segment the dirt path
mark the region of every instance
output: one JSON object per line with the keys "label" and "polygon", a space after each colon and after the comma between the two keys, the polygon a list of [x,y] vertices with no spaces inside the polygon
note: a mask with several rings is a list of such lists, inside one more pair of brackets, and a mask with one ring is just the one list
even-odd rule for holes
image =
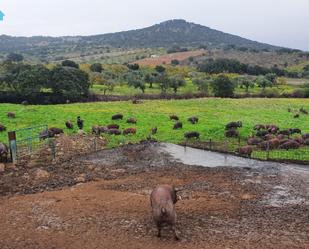
{"label": "dirt path", "polygon": [[[256,168],[207,168],[190,166],[175,162],[167,155],[158,150],[157,145],[149,144],[127,146],[79,158],[71,162],[57,165],[39,165],[40,169],[48,171],[49,175],[38,179],[34,167],[16,170],[12,169],[1,174],[0,188],[1,192],[0,219],[0,249],[39,248],[159,248],[269,248],[309,248],[309,176],[301,171],[282,170],[274,167]],[[171,230],[164,230],[162,239],[156,237],[156,230],[151,219],[149,203],[149,194],[152,188],[159,183],[173,184],[184,189],[180,194],[181,198],[176,207],[179,218],[177,223],[181,241],[173,242]]]}

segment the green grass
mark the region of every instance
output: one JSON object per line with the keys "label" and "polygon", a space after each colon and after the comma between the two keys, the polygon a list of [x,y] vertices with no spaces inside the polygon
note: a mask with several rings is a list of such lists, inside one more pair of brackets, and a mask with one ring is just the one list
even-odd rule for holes
{"label": "green grass", "polygon": [[[309,115],[303,115],[298,119],[293,119],[293,113],[287,112],[287,108],[298,109],[302,106],[309,111],[309,99],[222,99],[209,98],[209,99],[175,100],[165,101],[166,100],[147,101],[139,105],[134,105],[130,102],[86,103],[62,105],[36,106],[26,106],[10,104],[0,104],[0,123],[4,124],[10,130],[44,124],[53,127],[65,128],[64,124],[66,120],[70,120],[75,121],[77,116],[81,116],[85,121],[85,131],[89,133],[93,124],[105,125],[113,123],[119,123],[122,129],[133,126],[125,123],[128,117],[133,117],[137,118],[138,122],[136,126],[138,133],[134,136],[107,136],[109,143],[109,147],[116,146],[120,143],[129,142],[129,141],[136,142],[147,137],[152,127],[157,126],[159,131],[156,137],[159,141],[175,143],[179,143],[184,141],[183,136],[186,131],[198,131],[201,135],[201,140],[211,139],[222,141],[224,140],[224,127],[227,122],[240,120],[243,121],[243,127],[240,131],[242,138],[245,138],[251,134],[253,126],[258,123],[267,124],[276,124],[283,128],[299,128],[304,132],[309,132]],[[169,114],[178,114],[185,127],[181,130],[172,130],[173,122],[169,120]],[[117,113],[121,113],[125,115],[125,119],[118,122],[111,122],[111,116]],[[200,122],[196,125],[188,124],[187,118],[194,115],[200,117]],[[16,119],[8,119],[5,114],[10,111],[16,113]],[[7,142],[7,133],[3,132],[0,135],[0,141]],[[72,133],[72,131],[65,130],[66,133]],[[73,132],[77,131],[76,126]]]}

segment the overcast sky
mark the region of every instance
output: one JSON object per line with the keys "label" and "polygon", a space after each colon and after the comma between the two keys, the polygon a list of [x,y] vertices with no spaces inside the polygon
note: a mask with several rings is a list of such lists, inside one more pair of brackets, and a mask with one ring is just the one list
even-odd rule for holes
{"label": "overcast sky", "polygon": [[65,0],[0,0],[0,9],[5,15],[4,21],[0,23],[0,34],[23,36],[42,35],[58,36],[69,35],[84,35],[108,33],[146,27],[170,19],[183,19],[247,38],[271,44],[306,50],[309,50],[309,0],[152,0]]}

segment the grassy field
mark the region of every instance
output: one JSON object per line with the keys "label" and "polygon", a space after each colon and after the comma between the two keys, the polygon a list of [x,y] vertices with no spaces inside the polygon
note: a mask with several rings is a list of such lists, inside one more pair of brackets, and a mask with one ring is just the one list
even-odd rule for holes
{"label": "grassy field", "polygon": [[[65,128],[65,121],[70,120],[75,121],[76,117],[80,115],[85,121],[85,131],[90,132],[92,125],[104,125],[115,123],[111,121],[111,116],[117,113],[121,113],[125,115],[125,119],[116,123],[120,124],[122,129],[133,126],[126,123],[127,117],[133,117],[137,118],[138,122],[136,126],[138,133],[134,136],[107,136],[110,147],[130,141],[135,142],[145,138],[150,134],[150,129],[156,125],[158,128],[157,140],[166,142],[179,143],[184,141],[183,134],[188,131],[198,131],[201,135],[201,140],[211,139],[222,141],[224,140],[224,127],[227,122],[240,120],[243,121],[243,127],[240,131],[242,137],[244,138],[251,134],[253,126],[258,123],[272,124],[276,124],[283,128],[299,128],[304,132],[309,132],[309,115],[303,115],[298,119],[293,118],[294,113],[289,113],[286,109],[291,108],[297,110],[302,106],[309,111],[309,100],[303,99],[240,99],[238,100],[209,98],[211,99],[178,100],[166,101],[146,101],[142,104],[138,105],[134,105],[130,102],[90,103],[61,105],[39,106],[26,106],[10,104],[0,104],[0,123],[4,124],[10,130],[44,124],[53,127]],[[173,130],[173,122],[169,120],[169,114],[177,114],[184,123],[184,128],[181,130]],[[197,125],[193,125],[187,122],[187,118],[194,115],[201,119]],[[10,111],[16,113],[16,119],[8,119],[5,114]],[[0,141],[7,142],[7,133],[3,131],[0,135]],[[66,134],[78,131],[76,126],[74,131],[65,130]]]}
{"label": "grassy field", "polygon": [[[285,93],[291,93],[296,90],[301,88],[301,86],[307,81],[293,80],[291,84],[281,85],[274,87],[266,87],[266,91],[270,93],[282,94]],[[117,84],[112,92],[108,92],[105,94],[116,95],[125,95],[134,96],[132,95],[142,94],[142,90],[131,87],[124,83],[124,84]],[[181,94],[186,93],[198,93],[198,87],[194,84],[193,84],[191,80],[187,80],[186,85],[179,88],[177,93]],[[157,84],[153,84],[153,88],[149,88],[149,84],[146,84],[145,94],[160,94],[161,90]],[[91,92],[98,94],[103,94],[104,86],[100,85],[92,85]],[[254,88],[249,88],[249,94],[258,94],[262,92],[261,88],[257,86],[252,87]],[[245,94],[245,88],[236,87],[235,92],[237,94]],[[167,92],[169,93],[173,93],[173,91],[170,87]]]}

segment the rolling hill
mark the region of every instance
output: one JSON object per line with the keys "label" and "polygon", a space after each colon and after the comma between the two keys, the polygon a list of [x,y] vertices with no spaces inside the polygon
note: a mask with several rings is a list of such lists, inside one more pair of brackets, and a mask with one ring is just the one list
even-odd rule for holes
{"label": "rolling hill", "polygon": [[243,47],[261,50],[277,50],[279,47],[253,41],[206,27],[201,25],[188,22],[184,20],[170,20],[146,28],[128,31],[98,35],[88,36],[45,37],[41,36],[31,37],[15,37],[4,35],[0,36],[0,54],[4,55],[11,52],[15,52],[22,53],[26,56],[49,60],[57,56],[60,57],[67,54],[81,56],[91,51],[95,54],[101,54],[113,48],[122,49],[147,48],[169,48],[173,46],[178,46],[196,48],[202,46],[221,48],[228,47]]}

